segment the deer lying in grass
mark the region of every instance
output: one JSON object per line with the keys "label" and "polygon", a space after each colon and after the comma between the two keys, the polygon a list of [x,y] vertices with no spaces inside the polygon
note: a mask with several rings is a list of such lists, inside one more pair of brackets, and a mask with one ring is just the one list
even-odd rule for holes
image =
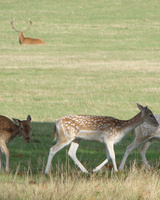
{"label": "deer lying in grass", "polygon": [[146,107],[142,106],[138,104],[137,105],[140,111],[136,116],[129,120],[120,120],[112,117],[102,116],[81,116],[75,115],[65,116],[58,119],[55,123],[55,140],[59,135],[59,139],[57,144],[50,148],[50,151],[46,168],[45,173],[48,174],[50,170],[50,167],[53,156],[59,151],[67,145],[71,144],[68,154],[78,166],[84,173],[88,173],[88,172],[76,157],[76,153],[80,143],[81,139],[92,141],[96,141],[105,144],[107,157],[102,163],[93,170],[93,173],[101,169],[108,161],[111,157],[113,163],[114,171],[117,172],[117,167],[115,159],[114,144],[120,141],[127,133],[136,128],[136,127],[144,122],[146,122],[156,127],[159,125],[157,121],[150,110]]}
{"label": "deer lying in grass", "polygon": [[[160,140],[160,126],[156,127],[150,126],[149,124],[145,123],[143,123],[135,129],[136,138],[135,139],[126,149],[126,151],[123,158],[119,168],[119,170],[123,170],[126,160],[130,153],[140,145],[141,145],[140,152],[140,154],[145,165],[147,169],[150,169],[150,165],[149,165],[145,155],[147,150],[148,149],[150,145],[153,140]],[[160,115],[155,115],[155,119],[156,118],[159,123],[160,121]]]}
{"label": "deer lying in grass", "polygon": [[36,39],[27,37],[24,36],[24,33],[31,27],[32,23],[31,19],[30,21],[29,19],[30,24],[28,28],[22,31],[16,29],[14,25],[13,24],[14,21],[13,20],[9,22],[11,23],[13,29],[18,32],[20,33],[19,36],[19,43],[24,45],[35,44],[35,45],[38,44],[45,44],[45,42],[41,39],[40,38]]}
{"label": "deer lying in grass", "polygon": [[[14,117],[12,122],[11,120],[4,116],[0,115],[0,170],[2,166],[2,155],[3,151],[6,157],[6,172],[10,171],[9,170],[9,151],[6,145],[6,143],[11,142],[15,137],[19,137],[23,135],[24,139],[26,142],[30,142],[30,137],[31,127],[30,123],[31,119],[30,115],[28,115],[27,120],[20,121],[19,119],[14,119]],[[13,121],[15,122],[16,124],[13,123]],[[17,124],[19,125],[16,125]]]}

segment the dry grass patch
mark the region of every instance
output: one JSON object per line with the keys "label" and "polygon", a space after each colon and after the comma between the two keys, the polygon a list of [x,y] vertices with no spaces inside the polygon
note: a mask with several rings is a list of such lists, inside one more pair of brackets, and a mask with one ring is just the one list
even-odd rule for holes
{"label": "dry grass patch", "polygon": [[48,178],[43,174],[33,177],[30,175],[26,175],[18,173],[14,175],[9,174],[9,178],[8,176],[3,174],[0,184],[0,195],[2,199],[37,199],[42,200],[47,199],[51,199],[62,200],[60,199],[69,200],[109,200],[129,199],[135,200],[139,199],[140,200],[146,199],[151,200],[158,200],[160,197],[160,184],[159,179],[160,177],[159,170],[147,171],[143,168],[139,169],[134,165],[128,172],[123,172],[116,174],[105,170],[98,173],[97,174],[85,175],[75,170],[70,173],[65,167],[59,170],[52,174]]}

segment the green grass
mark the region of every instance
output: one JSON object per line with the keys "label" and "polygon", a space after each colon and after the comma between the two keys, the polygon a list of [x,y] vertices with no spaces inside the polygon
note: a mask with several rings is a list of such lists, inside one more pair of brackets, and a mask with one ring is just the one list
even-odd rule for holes
{"label": "green grass", "polygon": [[[7,184],[13,181],[16,170],[26,174],[29,173],[29,177],[35,176],[41,180],[47,160],[50,147],[54,144],[53,139],[53,130],[54,120],[62,116],[70,114],[80,114],[103,115],[112,116],[121,119],[129,119],[139,112],[135,102],[146,105],[156,114],[160,113],[159,101],[160,97],[160,72],[159,68],[160,64],[160,23],[159,18],[160,0],[147,1],[134,1],[120,0],[114,1],[80,0],[76,1],[72,0],[68,1],[61,0],[53,1],[32,0],[21,1],[19,0],[9,1],[0,0],[0,25],[1,23],[0,42],[0,114],[12,118],[25,119],[29,113],[32,118],[32,140],[30,144],[25,144],[23,138],[17,138],[11,143],[8,146],[10,153],[10,164],[11,174],[5,175],[3,169],[0,173],[2,178]],[[103,144],[87,142],[83,140],[77,153],[77,156],[88,170],[92,169],[105,159],[105,149]],[[25,29],[28,25],[27,19],[30,18],[33,22],[33,26],[24,34],[28,37],[41,38],[47,43],[43,46],[23,46],[18,43],[18,33],[13,30],[9,21],[15,18],[15,25],[17,29]],[[76,170],[75,174],[80,171],[68,157],[67,153],[68,147],[58,153],[55,157],[52,163],[52,172],[54,176],[58,176],[58,168],[62,166],[61,175],[64,167],[69,169]],[[126,148],[133,141],[134,137],[129,134],[120,143],[115,146],[116,158],[117,163],[120,163]],[[159,143],[157,142],[151,146],[147,152],[147,157],[151,165],[157,168],[159,160]],[[128,168],[136,160],[140,166],[142,162],[137,149],[129,156],[126,164]],[[15,179],[19,184],[19,180],[28,183],[24,174],[23,178]],[[83,197],[79,192],[76,199],[86,199],[90,196]],[[97,197],[93,195],[90,199],[103,199],[101,196]],[[115,200],[118,197],[118,193],[112,196]],[[3,167],[5,163],[5,157],[3,157]],[[83,181],[83,174],[80,175]],[[152,195],[148,197],[152,200]],[[134,195],[133,199],[137,199]]]}

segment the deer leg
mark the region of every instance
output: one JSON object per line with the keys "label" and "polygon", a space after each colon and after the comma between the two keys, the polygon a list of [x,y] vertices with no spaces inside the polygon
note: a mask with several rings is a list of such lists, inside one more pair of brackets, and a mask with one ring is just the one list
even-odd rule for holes
{"label": "deer leg", "polygon": [[126,151],[124,155],[120,165],[119,170],[123,170],[125,163],[130,153],[142,143],[138,143],[135,139],[135,141],[129,145],[126,149]]}
{"label": "deer leg", "polygon": [[50,148],[50,150],[47,163],[45,171],[45,174],[49,174],[50,168],[51,163],[53,158],[55,154],[66,146],[70,144],[72,142],[70,141],[69,141],[62,143],[59,141],[57,144]]}
{"label": "deer leg", "polygon": [[88,173],[88,172],[77,158],[76,155],[77,150],[79,146],[79,144],[81,140],[77,139],[79,140],[74,140],[71,144],[70,148],[68,152],[69,155],[75,163],[81,170],[82,172],[87,173]]}
{"label": "deer leg", "polygon": [[150,165],[149,165],[145,155],[147,150],[149,147],[151,143],[149,140],[148,142],[144,143],[141,147],[139,151],[143,161],[147,169],[150,169]]}
{"label": "deer leg", "polygon": [[96,172],[100,170],[110,159],[111,158],[109,152],[108,153],[108,148],[106,144],[106,151],[107,159],[106,159],[99,165],[95,168],[94,167],[93,172]]}
{"label": "deer leg", "polygon": [[0,170],[2,167],[2,152],[0,148]]}
{"label": "deer leg", "polygon": [[107,142],[107,146],[109,154],[113,164],[114,171],[117,172],[118,171],[116,162],[115,157],[114,144],[113,142]]}
{"label": "deer leg", "polygon": [[[0,144],[1,147],[1,151],[3,151],[5,155],[6,159],[6,172],[9,172],[9,151],[6,145],[5,141],[1,141]],[[1,152],[1,154],[2,154],[2,153]],[[1,159],[2,159],[2,158],[1,157]],[[1,162],[1,164],[2,164],[2,163]]]}

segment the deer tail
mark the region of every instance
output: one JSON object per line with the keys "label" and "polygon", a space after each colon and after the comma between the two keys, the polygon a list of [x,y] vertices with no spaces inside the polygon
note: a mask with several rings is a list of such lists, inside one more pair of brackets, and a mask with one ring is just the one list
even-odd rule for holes
{"label": "deer tail", "polygon": [[131,132],[132,137],[134,133],[134,128]]}
{"label": "deer tail", "polygon": [[54,142],[58,137],[57,124],[57,120],[56,119],[54,126]]}

